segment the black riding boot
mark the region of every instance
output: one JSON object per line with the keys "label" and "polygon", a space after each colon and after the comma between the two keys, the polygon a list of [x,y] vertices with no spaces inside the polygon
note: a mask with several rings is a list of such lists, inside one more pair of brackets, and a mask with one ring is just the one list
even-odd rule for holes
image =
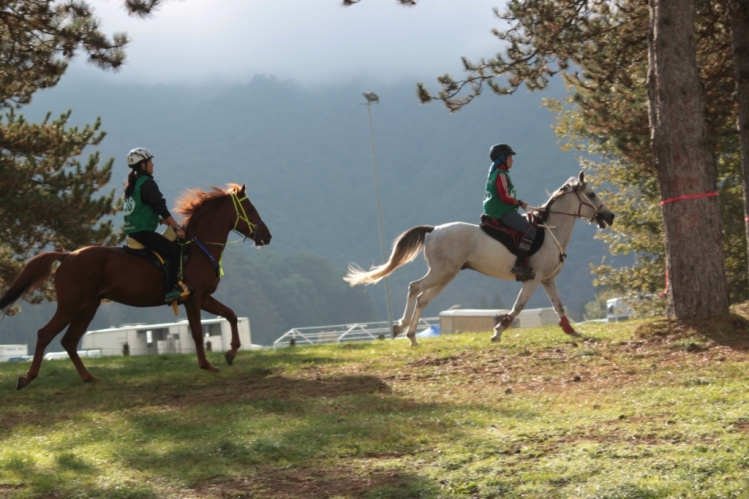
{"label": "black riding boot", "polygon": [[179,299],[183,291],[182,287],[177,282],[177,272],[178,274],[177,262],[172,261],[171,257],[170,258],[165,259],[165,267],[167,291],[165,297],[165,302],[170,303]]}
{"label": "black riding boot", "polygon": [[525,264],[530,248],[534,240],[524,236],[518,247],[517,259],[511,271],[516,276],[516,280],[521,282],[535,279],[535,274],[534,270]]}

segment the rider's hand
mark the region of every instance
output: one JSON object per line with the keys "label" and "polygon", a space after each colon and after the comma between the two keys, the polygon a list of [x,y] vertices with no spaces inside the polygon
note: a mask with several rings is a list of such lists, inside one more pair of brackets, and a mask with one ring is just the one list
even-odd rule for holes
{"label": "rider's hand", "polygon": [[180,239],[184,239],[185,237],[185,233],[184,229],[181,228],[176,231],[176,233],[178,238]]}
{"label": "rider's hand", "polygon": [[520,201],[519,205],[523,210],[527,210],[527,203]]}

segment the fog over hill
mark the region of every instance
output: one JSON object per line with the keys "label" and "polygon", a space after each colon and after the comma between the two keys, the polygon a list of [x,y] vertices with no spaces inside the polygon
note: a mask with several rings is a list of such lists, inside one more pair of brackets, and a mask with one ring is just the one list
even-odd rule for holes
{"label": "fog over hill", "polygon": [[[155,155],[155,177],[171,206],[184,188],[246,182],[247,192],[274,235],[271,246],[259,250],[288,255],[308,253],[324,257],[342,272],[350,262],[366,268],[381,261],[368,117],[361,91],[376,91],[382,102],[372,108],[385,233],[388,244],[402,231],[421,224],[435,225],[456,221],[478,223],[489,161],[488,148],[496,142],[508,142],[518,153],[511,175],[521,198],[532,205],[539,205],[567,179],[580,171],[574,154],[561,152],[550,126],[554,117],[539,105],[542,97],[561,97],[563,89],[558,88],[542,93],[519,92],[506,98],[485,94],[458,113],[450,114],[440,104],[419,105],[413,82],[375,86],[360,80],[311,88],[261,75],[244,85],[201,86],[116,84],[100,78],[71,74],[56,88],[38,93],[31,105],[19,111],[32,120],[40,120],[48,110],[54,115],[73,108],[71,124],[91,123],[100,115],[107,135],[99,148],[103,158],[116,157],[111,187],[121,192],[127,169],[124,159],[131,147],[148,147]],[[606,247],[594,238],[595,229],[580,221],[567,252],[569,257],[557,284],[571,315],[579,318],[582,305],[594,297],[589,263],[600,263]],[[501,301],[510,306],[520,288],[518,283],[494,280],[471,271],[462,272],[427,309],[427,317],[458,303],[465,308]],[[427,270],[421,257],[391,276],[394,315],[400,317],[409,282],[422,276]],[[380,319],[387,318],[383,284],[367,288]],[[528,307],[550,306],[547,297],[539,288]],[[251,242],[242,247],[252,260]],[[133,308],[132,322],[141,313]],[[249,315],[239,307],[237,315]],[[166,307],[160,312],[169,320]]]}

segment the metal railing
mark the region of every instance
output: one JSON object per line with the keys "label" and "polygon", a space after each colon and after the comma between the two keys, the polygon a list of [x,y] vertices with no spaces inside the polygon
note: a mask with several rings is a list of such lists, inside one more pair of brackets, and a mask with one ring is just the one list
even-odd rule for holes
{"label": "metal railing", "polygon": [[[362,341],[371,341],[381,339],[392,339],[388,321],[359,323],[311,327],[293,328],[273,342],[273,349],[293,345],[310,345]],[[417,334],[435,325],[439,325],[439,317],[431,317],[429,318],[420,318],[417,328]],[[402,332],[397,338],[403,338],[406,332]]]}

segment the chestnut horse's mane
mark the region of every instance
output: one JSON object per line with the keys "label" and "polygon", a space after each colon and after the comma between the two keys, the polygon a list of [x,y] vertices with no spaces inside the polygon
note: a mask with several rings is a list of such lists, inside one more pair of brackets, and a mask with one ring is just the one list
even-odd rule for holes
{"label": "chestnut horse's mane", "polygon": [[205,191],[198,189],[189,189],[184,192],[177,201],[177,205],[175,211],[185,216],[183,223],[187,225],[193,220],[197,220],[228,196],[238,193],[242,188],[236,184],[228,184],[226,190],[211,185],[209,191]]}

